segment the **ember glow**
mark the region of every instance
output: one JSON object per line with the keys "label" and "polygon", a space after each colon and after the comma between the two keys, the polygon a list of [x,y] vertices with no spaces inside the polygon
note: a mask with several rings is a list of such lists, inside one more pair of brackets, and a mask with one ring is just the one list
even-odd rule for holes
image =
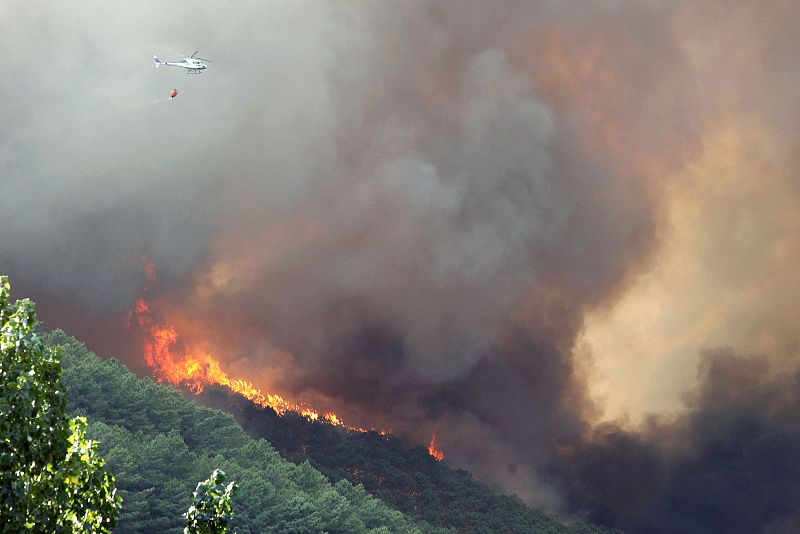
{"label": "ember glow", "polygon": [[431,438],[430,443],[428,447],[428,453],[434,458],[438,461],[442,462],[445,458],[444,451],[440,448],[441,444],[437,442],[436,434],[434,433]]}
{"label": "ember glow", "polygon": [[184,386],[196,394],[201,393],[207,386],[216,384],[225,386],[259,405],[273,409],[279,415],[283,415],[287,412],[296,412],[311,421],[324,421],[351,431],[368,432],[367,429],[346,424],[333,412],[320,412],[307,404],[288,401],[278,394],[264,393],[250,382],[242,379],[231,378],[221,367],[218,361],[210,353],[200,350],[194,350],[188,342],[180,336],[175,327],[169,324],[158,324],[154,321],[150,304],[143,298],[139,298],[135,306],[129,313],[127,322],[129,326],[137,325],[144,335],[143,350],[145,361],[152,370],[157,380],[179,386]]}

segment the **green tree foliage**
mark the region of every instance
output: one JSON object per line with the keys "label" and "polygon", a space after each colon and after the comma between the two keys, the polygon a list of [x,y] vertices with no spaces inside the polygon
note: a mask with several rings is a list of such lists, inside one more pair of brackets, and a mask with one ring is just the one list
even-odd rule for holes
{"label": "green tree foliage", "polygon": [[252,437],[268,439],[283,456],[301,465],[308,463],[324,475],[337,487],[344,482],[350,488],[346,494],[352,499],[357,499],[356,493],[377,498],[408,516],[440,528],[448,528],[467,533],[596,533],[613,531],[574,519],[556,518],[527,506],[516,496],[502,494],[473,479],[467,471],[450,468],[446,462],[438,462],[422,447],[409,448],[394,436],[375,433],[348,432],[328,424],[309,421],[303,417],[290,414],[279,416],[271,409],[261,407],[223,387],[210,387],[200,396],[201,402],[222,408],[233,415]]}
{"label": "green tree foliage", "polygon": [[116,493],[114,476],[104,467],[104,461],[97,452],[98,444],[86,438],[87,421],[83,418],[69,419],[67,415],[67,398],[61,380],[60,350],[45,346],[35,330],[37,322],[33,303],[27,299],[11,303],[9,278],[0,275],[0,462],[0,524],[7,531],[76,532],[110,532],[115,525],[120,506],[120,498]]}
{"label": "green tree foliage", "polygon": [[115,474],[124,505],[115,534],[152,532],[182,534],[184,525],[182,515],[191,503],[191,494],[196,484],[215,468],[222,468],[239,486],[231,528],[239,533],[302,533],[309,532],[354,533],[458,532],[593,533],[606,531],[579,521],[564,522],[527,507],[518,498],[500,494],[473,480],[468,473],[448,467],[446,462],[437,462],[422,448],[406,448],[397,438],[370,433],[353,433],[288,414],[284,418],[221,389],[208,388],[203,398],[230,413],[198,405],[193,394],[189,400],[174,388],[136,377],[114,358],[103,362],[76,340],[58,331],[48,336],[48,343],[63,347],[64,382],[69,388],[69,405],[74,414],[90,416],[89,435],[101,440],[101,452]]}
{"label": "green tree foliage", "polygon": [[185,516],[187,525],[184,529],[184,534],[225,534],[228,530],[233,514],[233,496],[237,488],[235,482],[225,483],[226,476],[224,471],[215,468],[208,480],[199,482],[193,494],[193,502]]}
{"label": "green tree foliage", "polygon": [[103,362],[76,340],[57,330],[46,338],[48,343],[63,349],[64,382],[68,387],[71,414],[89,416],[89,435],[100,440],[100,451],[117,477],[117,486],[124,500],[115,534],[152,533],[182,534],[185,523],[183,514],[191,504],[191,495],[197,481],[203,479],[215,468],[223,469],[238,485],[231,528],[240,534],[329,532],[336,533],[443,533],[449,530],[435,528],[423,521],[412,520],[346,480],[334,485],[308,462],[294,464],[285,460],[266,440],[250,438],[230,414],[200,405],[184,397],[173,387],[155,383],[149,378],[139,379],[113,358]]}

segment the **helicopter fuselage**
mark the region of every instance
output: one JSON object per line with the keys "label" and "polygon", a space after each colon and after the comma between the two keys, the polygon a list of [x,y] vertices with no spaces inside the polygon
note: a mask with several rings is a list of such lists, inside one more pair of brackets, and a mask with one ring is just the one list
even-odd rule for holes
{"label": "helicopter fuselage", "polygon": [[176,62],[161,61],[157,56],[154,56],[156,66],[164,65],[168,66],[181,67],[186,69],[187,74],[201,74],[203,70],[207,68],[207,65],[203,63],[198,59],[191,57],[184,58],[183,60]]}

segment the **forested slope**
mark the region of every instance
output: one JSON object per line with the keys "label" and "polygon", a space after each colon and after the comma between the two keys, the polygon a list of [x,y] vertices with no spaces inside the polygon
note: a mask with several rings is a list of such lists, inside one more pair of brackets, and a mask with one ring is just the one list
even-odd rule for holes
{"label": "forested slope", "polygon": [[568,521],[559,520],[527,506],[517,497],[498,493],[476,480],[467,472],[437,461],[422,447],[407,448],[394,436],[375,433],[348,432],[325,423],[312,422],[294,413],[279,417],[272,409],[262,407],[220,385],[206,389],[199,397],[200,401],[233,414],[251,436],[268,439],[285,458],[301,465],[308,461],[335,484],[344,480],[363,485],[369,493],[408,515],[442,527],[456,528],[459,532],[492,533],[569,532],[574,533],[617,532],[576,520]]}
{"label": "forested slope", "polygon": [[63,382],[68,389],[69,407],[73,415],[86,415],[90,421],[89,435],[101,441],[100,451],[117,480],[117,487],[123,498],[123,510],[116,532],[182,532],[183,522],[181,515],[188,507],[196,483],[208,477],[214,468],[221,468],[240,485],[235,501],[235,528],[241,533],[297,532],[445,532],[419,521],[412,521],[346,480],[333,484],[307,462],[296,465],[283,459],[267,441],[252,439],[230,415],[185,399],[177,390],[135,376],[116,360],[101,361],[76,340],[57,330],[47,338],[49,343],[63,346]]}
{"label": "forested slope", "polygon": [[499,494],[474,480],[466,471],[453,469],[434,460],[423,447],[406,448],[396,437],[348,431],[325,423],[315,423],[291,413],[281,417],[224,388],[210,387],[198,399],[230,413],[193,402],[174,388],[137,377],[116,359],[102,361],[77,340],[57,331],[47,336],[48,343],[63,346],[63,382],[67,388],[71,414],[88,416],[90,437],[101,440],[100,450],[117,479],[117,486],[124,500],[117,532],[182,532],[182,513],[187,510],[195,483],[208,477],[214,468],[221,468],[240,485],[235,500],[234,525],[239,533],[274,532],[517,532],[522,533],[605,532],[600,528],[576,520],[565,523],[524,505],[517,497]]}

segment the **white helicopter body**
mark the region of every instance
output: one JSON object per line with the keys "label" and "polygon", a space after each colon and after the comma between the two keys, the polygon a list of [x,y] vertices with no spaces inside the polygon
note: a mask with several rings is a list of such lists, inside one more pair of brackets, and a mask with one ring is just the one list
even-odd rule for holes
{"label": "white helicopter body", "polygon": [[190,56],[184,58],[180,61],[175,62],[163,61],[157,55],[153,55],[156,68],[162,65],[169,66],[186,68],[186,74],[201,74],[208,66],[202,61],[209,62],[211,61],[203,58],[196,57],[197,51],[196,51]]}

